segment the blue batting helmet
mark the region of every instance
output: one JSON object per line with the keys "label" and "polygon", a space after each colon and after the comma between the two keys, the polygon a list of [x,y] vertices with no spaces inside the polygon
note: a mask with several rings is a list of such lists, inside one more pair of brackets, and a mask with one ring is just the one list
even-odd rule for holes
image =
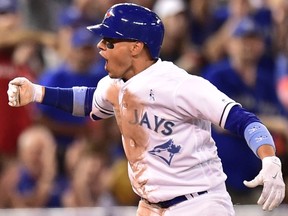
{"label": "blue batting helmet", "polygon": [[143,42],[148,48],[151,55],[153,59],[158,59],[164,35],[164,27],[162,22],[158,15],[149,9],[139,5],[131,3],[120,3],[122,4],[117,4],[108,9],[103,20],[101,24],[97,25],[86,27],[91,31],[100,36],[104,38],[124,39],[128,39],[137,40]]}

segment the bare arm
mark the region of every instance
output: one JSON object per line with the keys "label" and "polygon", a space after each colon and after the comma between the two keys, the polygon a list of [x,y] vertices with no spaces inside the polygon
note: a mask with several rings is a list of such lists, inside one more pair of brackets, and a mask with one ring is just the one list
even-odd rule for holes
{"label": "bare arm", "polygon": [[266,144],[268,145],[263,145],[258,148],[257,153],[260,159],[262,159],[266,157],[275,156],[275,152],[274,148],[270,145]]}

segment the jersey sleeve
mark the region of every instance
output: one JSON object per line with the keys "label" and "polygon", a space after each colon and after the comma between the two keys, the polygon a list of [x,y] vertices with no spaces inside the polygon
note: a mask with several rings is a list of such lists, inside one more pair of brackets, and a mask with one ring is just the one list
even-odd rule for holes
{"label": "jersey sleeve", "polygon": [[224,128],[227,117],[231,108],[236,105],[241,105],[230,98],[227,95],[220,91],[212,84],[207,80],[201,77],[195,76],[190,76],[182,82],[177,89],[175,95],[175,105],[180,111],[184,116],[192,118],[194,117],[209,121],[216,125],[218,125],[223,128]]}
{"label": "jersey sleeve", "polygon": [[92,110],[90,114],[90,118],[93,120],[99,119],[99,118],[103,119],[108,118],[114,116],[114,111],[113,106],[107,99],[107,94],[108,90],[111,85],[111,80],[108,76],[106,77],[105,77],[99,81],[96,89],[93,96],[92,105]]}

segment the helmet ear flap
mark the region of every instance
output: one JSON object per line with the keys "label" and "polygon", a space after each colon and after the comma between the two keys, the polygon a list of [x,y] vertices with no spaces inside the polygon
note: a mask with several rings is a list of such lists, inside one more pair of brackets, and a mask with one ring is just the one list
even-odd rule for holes
{"label": "helmet ear flap", "polygon": [[158,15],[149,9],[139,5],[131,3],[121,3],[115,5],[108,9],[101,24],[96,25],[87,27],[89,30],[102,37],[118,39],[126,39],[137,40],[143,42],[147,47],[152,58],[154,59],[158,59],[163,40],[164,34],[164,27],[162,22]]}

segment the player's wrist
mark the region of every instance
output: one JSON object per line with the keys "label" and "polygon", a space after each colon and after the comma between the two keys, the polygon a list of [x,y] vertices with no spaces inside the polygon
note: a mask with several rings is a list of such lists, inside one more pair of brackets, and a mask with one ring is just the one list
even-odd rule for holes
{"label": "player's wrist", "polygon": [[264,165],[268,164],[273,163],[280,166],[281,168],[281,163],[280,159],[276,156],[266,156],[268,157],[264,157],[262,160],[262,164]]}
{"label": "player's wrist", "polygon": [[33,84],[34,93],[33,98],[33,102],[36,102],[41,103],[43,99],[45,88],[42,86],[37,84]]}

